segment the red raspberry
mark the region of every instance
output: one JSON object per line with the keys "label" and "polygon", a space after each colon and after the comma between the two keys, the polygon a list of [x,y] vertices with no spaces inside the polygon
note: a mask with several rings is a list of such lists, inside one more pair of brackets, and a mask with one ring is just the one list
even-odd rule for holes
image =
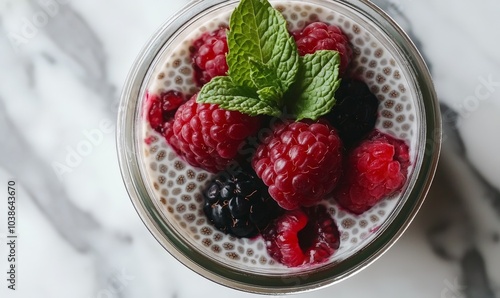
{"label": "red raspberry", "polygon": [[349,155],[345,165],[345,174],[341,180],[339,187],[336,190],[334,196],[341,206],[356,214],[361,214],[372,207],[383,198],[395,194],[405,183],[410,162],[409,157],[409,147],[402,141],[376,131],[374,131],[367,140],[362,141]]}
{"label": "red raspberry", "polygon": [[340,234],[337,226],[323,205],[318,205],[313,207],[289,211],[277,219],[262,232],[269,255],[277,261],[289,267],[295,267],[307,264],[317,264],[326,261],[338,248],[340,244]]}
{"label": "red raspberry", "polygon": [[164,126],[163,127],[163,135],[165,138],[168,144],[170,144],[177,154],[181,155],[181,149],[179,143],[179,141],[175,135],[173,129],[173,118],[172,120],[165,122]]}
{"label": "red raspberry", "polygon": [[175,115],[173,126],[174,134],[178,141],[178,145],[186,161],[192,165],[213,172],[218,172],[223,170],[232,161],[238,157],[239,151],[244,144],[247,137],[255,134],[260,127],[260,118],[246,115],[236,111],[230,111],[219,108],[216,104],[200,104],[196,102],[196,94],[190,100],[180,107]]}
{"label": "red raspberry", "polygon": [[147,117],[152,128],[164,136],[169,144],[178,152],[177,140],[173,134],[172,125],[173,120],[176,110],[186,101],[185,97],[181,92],[170,90],[171,91],[164,92],[159,95],[146,93]]}
{"label": "red raspberry", "polygon": [[320,201],[334,189],[340,177],[342,169],[341,161],[342,149],[342,144],[336,130],[325,121],[321,120],[315,122],[309,121],[280,123],[274,129],[273,134],[264,139],[263,143],[258,147],[252,161],[252,166],[257,174],[269,188],[269,192],[282,208],[289,210],[295,209],[301,206],[312,206]]}
{"label": "red raspberry", "polygon": [[178,107],[182,105],[185,101],[184,95],[180,92],[173,90],[169,90],[171,91],[164,92],[159,95],[154,94],[146,93],[147,115],[149,121],[152,128],[158,132],[162,133],[164,123],[172,119]]}
{"label": "red raspberry", "polygon": [[227,75],[228,67],[226,60],[226,54],[228,53],[228,49],[226,33],[227,29],[225,28],[221,28],[215,31],[204,33],[201,37],[194,41],[193,45],[190,50],[195,72],[195,80],[198,85],[201,86],[210,81],[214,77]]}
{"label": "red raspberry", "polygon": [[351,60],[353,52],[347,36],[342,31],[338,26],[332,26],[322,22],[315,22],[310,24],[303,29],[292,32],[296,42],[300,56],[303,56],[307,54],[311,54],[319,50],[334,50],[339,52],[341,58],[340,69],[340,73],[344,73],[346,70]]}

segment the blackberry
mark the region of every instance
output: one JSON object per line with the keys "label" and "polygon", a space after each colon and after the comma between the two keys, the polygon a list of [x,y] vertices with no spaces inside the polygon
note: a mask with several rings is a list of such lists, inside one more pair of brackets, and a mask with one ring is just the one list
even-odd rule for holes
{"label": "blackberry", "polygon": [[335,95],[337,101],[331,112],[326,116],[333,126],[337,128],[340,136],[346,146],[350,146],[359,140],[374,128],[377,117],[377,113],[379,102],[375,95],[370,91],[368,86],[364,82],[353,79],[343,79],[341,85]]}
{"label": "blackberry", "polygon": [[255,236],[280,214],[280,209],[276,203],[269,195],[266,186],[255,175],[242,172],[238,172],[233,175],[223,172],[210,182],[203,193],[205,200],[204,207],[204,211],[207,217],[216,228],[224,233],[233,235],[239,238],[250,238]]}

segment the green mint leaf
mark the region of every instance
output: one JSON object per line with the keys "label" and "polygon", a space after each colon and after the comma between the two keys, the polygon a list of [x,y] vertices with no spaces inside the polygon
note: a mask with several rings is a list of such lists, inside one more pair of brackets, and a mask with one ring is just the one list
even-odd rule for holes
{"label": "green mint leaf", "polygon": [[270,87],[265,87],[257,91],[258,96],[262,101],[266,102],[270,105],[275,105],[277,108],[281,105],[279,104],[277,106],[276,103],[279,103],[282,101],[283,94],[280,89],[277,88],[272,86],[268,86]]}
{"label": "green mint leaf", "polygon": [[251,58],[251,67],[250,76],[254,84],[257,89],[257,93],[260,99],[266,101],[270,104],[280,107],[282,106],[282,101],[283,93],[281,85],[281,81],[276,77],[276,73],[266,64],[262,64],[261,62],[255,61]]}
{"label": "green mint leaf", "polygon": [[281,110],[278,106],[271,104],[267,101],[261,100],[256,92],[249,88],[238,86],[234,84],[230,77],[224,76],[213,78],[210,82],[204,85],[198,94],[196,102],[203,103],[217,104],[222,108],[227,110],[238,111],[252,116],[261,115],[278,116],[281,114]]}
{"label": "green mint leaf", "polygon": [[277,78],[281,81],[280,86],[284,93],[294,81],[298,71],[298,55],[295,43],[287,30],[286,22],[281,14],[271,6],[267,0],[241,0],[241,2],[232,14],[230,20],[230,30],[228,34],[228,40],[229,52],[227,56],[227,61],[229,68],[229,75],[236,85],[252,88],[256,87],[251,76],[252,64],[252,60],[259,62],[263,65],[268,65],[271,70],[275,73]]}
{"label": "green mint leaf", "polygon": [[[293,37],[287,33],[288,37],[286,38],[282,37],[275,48],[276,53],[273,54],[272,64],[277,67],[277,76],[281,81],[282,89],[285,93],[296,80],[300,65],[299,60],[300,59],[296,45]],[[286,30],[286,22],[283,18],[285,28]]]}
{"label": "green mint leaf", "polygon": [[258,89],[262,89],[263,88],[272,86],[281,89],[281,83],[276,74],[270,66],[259,61],[255,60],[251,58],[249,59],[250,65],[250,77],[252,81],[254,86]]}
{"label": "green mint leaf", "polygon": [[295,114],[298,120],[306,118],[316,120],[321,116],[329,112],[336,102],[334,95],[340,84],[339,72],[340,56],[337,51],[333,51],[323,50],[301,57],[301,64],[297,81],[289,100],[288,107],[291,112]]}

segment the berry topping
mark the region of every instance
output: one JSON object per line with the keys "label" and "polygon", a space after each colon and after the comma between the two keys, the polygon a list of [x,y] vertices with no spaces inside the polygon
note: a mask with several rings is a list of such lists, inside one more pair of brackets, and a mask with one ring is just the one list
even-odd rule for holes
{"label": "berry topping", "polygon": [[164,92],[159,95],[146,93],[146,103],[148,106],[147,118],[152,128],[164,136],[169,144],[174,148],[177,153],[179,153],[178,143],[173,133],[172,124],[176,111],[186,100],[185,96],[181,92],[170,90],[171,91]]}
{"label": "berry topping", "polygon": [[277,261],[289,267],[295,267],[307,264],[317,264],[326,261],[338,248],[340,244],[340,234],[337,226],[323,205],[318,205],[313,207],[289,211],[278,218],[263,231],[263,236],[267,250],[271,257]]}
{"label": "berry topping", "polygon": [[146,96],[146,102],[149,107],[147,116],[150,124],[153,129],[160,133],[163,133],[164,123],[170,120],[174,117],[176,111],[185,101],[185,97],[181,92],[170,90],[159,95],[147,93]]}
{"label": "berry topping", "polygon": [[336,190],[334,196],[341,206],[356,214],[360,214],[374,206],[378,202],[385,197],[395,194],[404,184],[407,177],[408,167],[410,163],[409,158],[409,147],[401,140],[396,139],[388,135],[375,131],[368,139],[363,141],[355,148],[351,151],[345,164],[345,174],[342,178],[340,184]]}
{"label": "berry topping", "polygon": [[341,74],[345,72],[351,60],[353,52],[347,36],[342,31],[339,27],[326,24],[322,22],[314,22],[305,27],[304,29],[296,31],[292,33],[296,41],[297,47],[300,55],[303,56],[307,54],[311,54],[319,50],[334,50],[339,52],[341,57],[340,70]]}
{"label": "berry topping", "polygon": [[214,77],[227,75],[228,67],[226,60],[226,55],[228,52],[228,47],[226,34],[227,28],[221,28],[215,31],[205,33],[195,41],[190,49],[195,73],[195,80],[200,87],[210,81]]}
{"label": "berry topping", "polygon": [[218,105],[210,104],[200,104],[196,102],[196,94],[190,100],[180,107],[175,115],[173,126],[173,131],[178,143],[181,153],[189,164],[215,173],[224,170],[229,163],[237,158],[239,151],[245,143],[247,137],[255,134],[260,127],[260,118],[246,115],[236,111],[230,111],[219,108]]}
{"label": "berry topping", "polygon": [[282,208],[289,210],[295,209],[301,206],[312,206],[320,201],[334,189],[340,177],[342,169],[342,143],[335,129],[324,120],[319,121],[287,122],[276,125],[271,135],[264,139],[263,143],[258,147],[252,161],[252,165],[257,174],[269,188],[269,192]]}
{"label": "berry topping", "polygon": [[213,223],[216,228],[225,233],[228,233],[240,238],[243,237],[249,238],[257,235],[260,230],[264,228],[274,219],[280,214],[280,209],[276,203],[269,195],[265,186],[255,175],[241,172],[230,175],[227,171],[220,174],[208,185],[203,193],[205,198],[204,211],[209,220]]}
{"label": "berry topping", "polygon": [[375,95],[371,93],[367,85],[361,81],[350,79],[343,79],[339,89],[335,92],[336,103],[331,112],[326,116],[333,126],[337,128],[340,136],[346,146],[350,145],[359,140],[374,128],[376,121],[379,102]]}

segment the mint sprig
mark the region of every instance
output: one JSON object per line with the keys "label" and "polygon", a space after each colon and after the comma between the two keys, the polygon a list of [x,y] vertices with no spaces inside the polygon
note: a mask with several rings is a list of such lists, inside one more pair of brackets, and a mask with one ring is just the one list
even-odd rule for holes
{"label": "mint sprig", "polygon": [[[228,76],[214,78],[202,87],[197,97],[197,102],[217,104],[223,109],[239,111],[252,116],[261,115],[279,116],[285,106],[296,115],[298,120],[306,118],[316,119],[330,110],[335,103],[334,94],[339,85],[338,69],[340,61],[338,52],[332,51],[320,51],[314,54],[303,57],[299,56],[293,37],[288,33],[286,21],[279,11],[275,10],[267,0],[242,0],[230,17],[230,29],[227,36],[229,51],[227,55],[227,62],[229,67]],[[291,95],[289,102],[284,102],[285,94]]]}
{"label": "mint sprig", "polygon": [[315,120],[330,111],[336,102],[334,95],[340,84],[339,74],[340,56],[337,51],[321,50],[301,57],[301,66],[296,86],[293,90],[293,95],[287,105],[289,109],[296,117],[299,120],[306,118]]}
{"label": "mint sprig", "polygon": [[[203,87],[199,93],[197,98],[197,102],[217,104],[223,109],[237,111],[253,116],[261,115],[280,116],[280,108],[271,101],[261,100],[255,90],[246,87],[236,86],[234,84],[230,77],[222,76],[213,78],[210,82]],[[200,94],[204,97],[200,101]]]}
{"label": "mint sprig", "polygon": [[280,88],[285,92],[294,81],[298,70],[298,55],[294,41],[287,30],[286,21],[280,13],[272,7],[267,0],[242,0],[239,5],[232,14],[230,20],[230,30],[228,36],[228,46],[230,50],[227,56],[227,61],[229,68],[229,75],[233,80],[235,84],[250,87],[256,87],[250,76],[252,70],[255,62],[268,66],[270,71],[274,72],[279,79],[282,80]]}

